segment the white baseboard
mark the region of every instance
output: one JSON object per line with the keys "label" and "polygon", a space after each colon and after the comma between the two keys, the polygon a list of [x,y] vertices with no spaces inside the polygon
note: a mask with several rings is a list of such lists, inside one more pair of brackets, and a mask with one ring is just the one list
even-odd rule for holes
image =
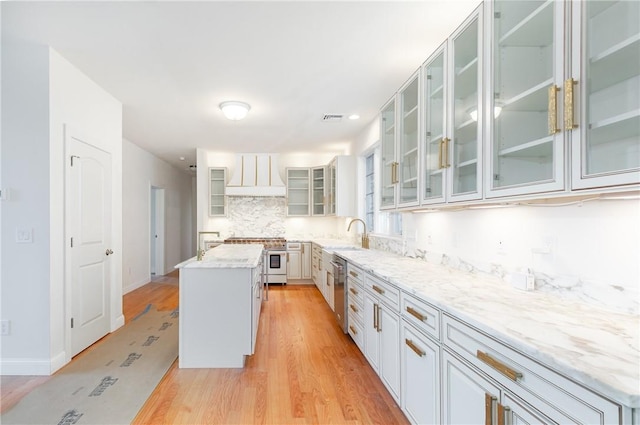
{"label": "white baseboard", "polygon": [[66,356],[66,352],[62,351],[51,359],[51,365],[50,370],[52,374],[67,364]]}
{"label": "white baseboard", "polygon": [[[53,372],[53,359],[27,359],[20,358],[8,359],[4,358],[0,360],[0,375],[7,376],[19,376],[23,375],[44,376],[50,376]],[[56,355],[56,363],[58,357]]]}
{"label": "white baseboard", "polygon": [[133,283],[125,287],[123,287],[123,295],[128,293],[143,286],[151,281],[147,278],[144,279]]}
{"label": "white baseboard", "polygon": [[114,320],[111,325],[111,332],[113,332],[123,326],[124,326],[125,322],[125,318],[123,314],[122,314]]}

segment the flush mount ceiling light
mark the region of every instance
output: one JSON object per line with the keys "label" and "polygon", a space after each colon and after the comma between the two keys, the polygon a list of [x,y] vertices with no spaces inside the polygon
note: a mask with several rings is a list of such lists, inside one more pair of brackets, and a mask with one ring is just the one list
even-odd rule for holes
{"label": "flush mount ceiling light", "polygon": [[247,114],[250,109],[250,105],[246,103],[238,101],[225,101],[227,102],[222,102],[219,106],[226,118],[230,120],[241,120],[245,118]]}

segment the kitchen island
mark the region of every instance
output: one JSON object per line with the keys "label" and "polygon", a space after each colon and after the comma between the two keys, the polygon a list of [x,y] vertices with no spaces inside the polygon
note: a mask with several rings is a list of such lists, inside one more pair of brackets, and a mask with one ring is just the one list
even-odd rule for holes
{"label": "kitchen island", "polygon": [[263,286],[262,279],[262,244],[244,244],[240,245],[224,244],[207,251],[200,261],[195,257],[177,265],[180,270],[179,368],[239,368],[244,366],[246,356],[254,354],[261,307]]}

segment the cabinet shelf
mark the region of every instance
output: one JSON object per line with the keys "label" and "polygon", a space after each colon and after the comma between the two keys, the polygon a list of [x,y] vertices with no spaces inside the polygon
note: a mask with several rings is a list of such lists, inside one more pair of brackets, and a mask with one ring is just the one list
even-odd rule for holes
{"label": "cabinet shelf", "polygon": [[385,134],[389,134],[393,135],[395,131],[395,124],[393,124],[385,128]]}
{"label": "cabinet shelf", "polygon": [[535,112],[546,111],[548,108],[548,87],[554,83],[553,78],[550,78],[530,88],[503,102],[503,107],[507,107],[512,111],[530,111]]}
{"label": "cabinet shelf", "polygon": [[428,140],[428,143],[431,144],[440,144],[440,143],[444,137],[444,135],[443,134],[439,134],[435,136],[431,136]]}
{"label": "cabinet shelf", "polygon": [[462,162],[456,165],[456,168],[460,168],[459,169],[467,167],[472,166],[478,163],[478,159],[476,158],[477,159],[473,159]]}
{"label": "cabinet shelf", "polygon": [[553,16],[553,1],[549,0],[536,9],[529,15],[500,38],[499,43],[502,46],[547,46],[553,44],[553,25],[554,21]]}
{"label": "cabinet shelf", "polygon": [[640,34],[634,34],[634,35],[595,55],[590,58],[591,67],[590,71],[590,91],[595,92],[637,75],[637,68],[628,64],[637,64],[640,60]]}
{"label": "cabinet shelf", "polygon": [[461,123],[456,127],[456,131],[459,131],[466,128],[467,127],[477,124],[477,121],[472,119],[473,118],[469,118],[469,119]]}
{"label": "cabinet shelf", "polygon": [[445,85],[441,84],[440,85],[436,87],[431,90],[431,93],[429,93],[429,98],[434,99],[442,99],[444,94],[444,86]]}
{"label": "cabinet shelf", "polygon": [[429,176],[434,176],[441,175],[443,173],[444,169],[436,169],[438,170],[434,170],[429,173]]}
{"label": "cabinet shelf", "polygon": [[478,58],[476,56],[473,60],[456,72],[455,85],[455,90],[454,94],[456,99],[462,99],[466,98],[475,92],[477,92],[478,84],[477,80],[478,72],[477,66],[478,62]]}
{"label": "cabinet shelf", "polygon": [[411,115],[413,114],[417,114],[418,108],[418,106],[416,105],[411,108],[411,109],[404,113],[404,117],[405,119]]}
{"label": "cabinet shelf", "polygon": [[591,131],[591,145],[595,145],[608,142],[630,138],[637,136],[640,125],[640,109],[636,109],[631,111],[589,124],[589,128]]}
{"label": "cabinet shelf", "polygon": [[503,149],[498,152],[498,156],[505,157],[549,157],[552,152],[552,148],[553,136],[548,136],[512,147]]}
{"label": "cabinet shelf", "polygon": [[416,147],[409,150],[403,154],[403,157],[407,157],[413,154],[416,154],[418,150],[418,147]]}

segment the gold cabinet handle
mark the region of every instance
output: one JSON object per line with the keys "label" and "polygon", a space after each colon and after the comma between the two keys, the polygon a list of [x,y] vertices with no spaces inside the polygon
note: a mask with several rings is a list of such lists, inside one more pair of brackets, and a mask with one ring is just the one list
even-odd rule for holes
{"label": "gold cabinet handle", "polygon": [[378,316],[377,323],[377,331],[380,332],[382,331],[380,316],[381,307],[377,304],[376,303],[377,313],[377,318]]}
{"label": "gold cabinet handle", "polygon": [[303,254],[305,253],[304,244],[302,244],[301,247],[301,253]]}
{"label": "gold cabinet handle", "polygon": [[350,308],[353,309],[351,310],[357,313],[358,311],[358,309],[352,304],[350,304]]}
{"label": "gold cabinet handle", "polygon": [[445,139],[441,139],[439,146],[439,169],[441,169],[445,168],[444,161],[445,152],[444,154]]}
{"label": "gold cabinet handle", "polygon": [[358,291],[353,288],[349,288],[350,292],[354,294],[354,295],[358,295]]}
{"label": "gold cabinet handle", "polygon": [[356,272],[352,271],[348,272],[350,273],[350,275],[354,277],[358,277],[358,274]]}
{"label": "gold cabinet handle", "polygon": [[352,334],[356,334],[358,333],[356,329],[351,325],[350,324],[349,329],[354,333]]}
{"label": "gold cabinet handle", "polygon": [[510,379],[516,381],[523,377],[522,373],[516,371],[499,361],[490,356],[490,355],[479,350],[477,351],[476,357],[486,364],[495,369],[506,376]]}
{"label": "gold cabinet handle", "polygon": [[578,83],[572,78],[570,78],[565,81],[564,86],[565,91],[564,100],[564,114],[565,130],[569,130],[574,129],[578,127],[574,122],[574,86]]}
{"label": "gold cabinet handle", "polygon": [[380,294],[384,294],[385,292],[384,290],[376,285],[372,285],[372,289],[378,293]]}
{"label": "gold cabinet handle", "polygon": [[498,403],[497,408],[497,425],[505,425],[505,417],[508,412],[510,409],[509,408],[502,405],[502,404]]}
{"label": "gold cabinet handle", "polygon": [[409,306],[407,306],[406,309],[407,312],[421,321],[424,322],[427,320],[427,317],[423,315],[416,310]]}
{"label": "gold cabinet handle", "polygon": [[450,139],[448,138],[444,138],[443,141],[443,146],[444,146],[442,158],[443,162],[442,164],[442,168],[447,168],[450,166],[449,159],[449,145]]}
{"label": "gold cabinet handle", "polygon": [[377,320],[378,320],[377,313],[377,304],[373,304],[373,326],[377,331],[378,327]]}
{"label": "gold cabinet handle", "polygon": [[485,425],[493,425],[493,407],[494,403],[497,403],[497,397],[490,395],[492,394],[485,393]]}
{"label": "gold cabinet handle", "polygon": [[416,345],[413,341],[409,339],[405,339],[405,341],[406,345],[410,347],[419,357],[423,357],[426,353]]}
{"label": "gold cabinet handle", "polygon": [[557,121],[557,93],[560,89],[555,85],[551,85],[548,90],[548,126],[549,134],[553,135],[560,132]]}

